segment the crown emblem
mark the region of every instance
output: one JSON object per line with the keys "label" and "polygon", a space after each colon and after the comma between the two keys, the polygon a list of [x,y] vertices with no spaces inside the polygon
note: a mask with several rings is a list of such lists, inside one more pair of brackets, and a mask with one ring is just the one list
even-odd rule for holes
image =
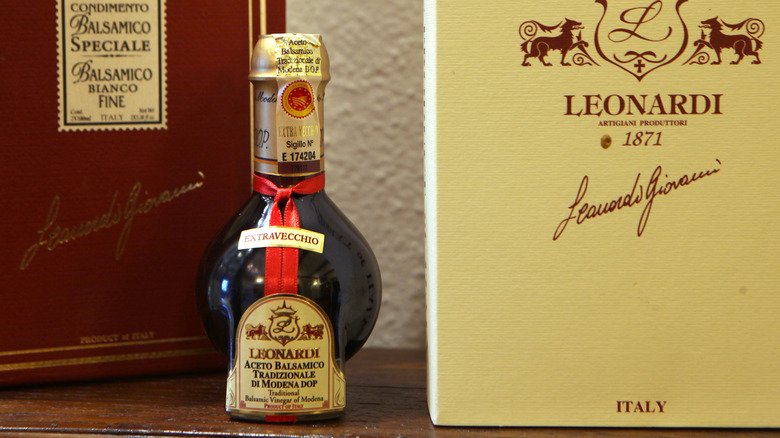
{"label": "crown emblem", "polygon": [[290,317],[294,315],[294,314],[298,312],[292,308],[286,305],[286,300],[282,305],[276,309],[272,310],[272,313],[276,316],[283,316]]}

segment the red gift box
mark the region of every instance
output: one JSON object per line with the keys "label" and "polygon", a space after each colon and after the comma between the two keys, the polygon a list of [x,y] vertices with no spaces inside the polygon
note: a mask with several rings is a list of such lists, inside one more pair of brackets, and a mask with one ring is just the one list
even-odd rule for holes
{"label": "red gift box", "polygon": [[0,162],[0,197],[4,202],[0,232],[3,305],[0,309],[0,384],[9,385],[198,370],[223,365],[201,327],[194,299],[195,274],[200,257],[211,237],[251,192],[250,169],[251,138],[248,69],[250,50],[264,18],[267,33],[284,31],[284,1],[269,2],[261,19],[259,5],[244,0],[167,2],[158,0],[119,3],[109,0],[59,0],[42,7],[41,2],[9,2],[0,15],[0,140],[4,157]]}

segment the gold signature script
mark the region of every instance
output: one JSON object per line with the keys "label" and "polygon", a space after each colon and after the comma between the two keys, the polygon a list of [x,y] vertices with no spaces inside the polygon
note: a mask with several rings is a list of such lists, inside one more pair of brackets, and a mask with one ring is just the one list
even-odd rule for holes
{"label": "gold signature script", "polygon": [[[675,191],[702,179],[711,176],[721,171],[720,167],[687,174],[675,179],[670,179],[668,175],[664,173],[662,166],[658,166],[653,172],[648,182],[646,189],[641,183],[642,173],[637,174],[632,190],[628,193],[606,203],[594,204],[583,202],[588,189],[589,179],[587,175],[583,177],[574,202],[569,207],[569,216],[560,222],[553,235],[554,242],[559,239],[571,221],[579,225],[590,219],[596,218],[622,209],[626,209],[645,204],[637,228],[637,236],[641,237],[646,227],[655,201],[658,197],[670,194]],[[718,166],[722,166],[721,160],[716,159]]]}
{"label": "gold signature script", "polygon": [[141,182],[136,182],[130,191],[124,204],[119,201],[119,191],[115,192],[107,209],[93,218],[79,224],[68,226],[57,224],[61,203],[60,197],[55,195],[52,201],[46,218],[43,225],[38,231],[38,240],[27,249],[22,258],[19,268],[23,270],[29,266],[40,248],[43,247],[52,252],[59,246],[100,231],[122,224],[122,229],[116,246],[115,255],[117,261],[121,258],[129,238],[134,219],[140,214],[145,214],[162,205],[169,203],[185,194],[201,188],[205,182],[205,175],[198,171],[199,181],[177,187],[171,190],[164,190],[154,195],[150,195],[142,186]]}

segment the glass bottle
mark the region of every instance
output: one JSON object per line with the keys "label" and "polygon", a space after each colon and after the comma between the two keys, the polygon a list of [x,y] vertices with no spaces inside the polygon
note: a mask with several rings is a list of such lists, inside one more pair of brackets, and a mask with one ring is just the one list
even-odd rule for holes
{"label": "glass bottle", "polygon": [[250,76],[254,98],[254,191],[246,203],[215,236],[203,256],[197,279],[198,304],[205,329],[214,345],[230,359],[226,407],[233,418],[273,422],[285,422],[331,418],[340,415],[345,407],[344,363],[364,345],[376,321],[381,299],[381,281],[377,261],[367,242],[324,192],[323,104],[324,88],[330,77],[327,53],[319,35],[299,34],[262,35],[253,51]]}

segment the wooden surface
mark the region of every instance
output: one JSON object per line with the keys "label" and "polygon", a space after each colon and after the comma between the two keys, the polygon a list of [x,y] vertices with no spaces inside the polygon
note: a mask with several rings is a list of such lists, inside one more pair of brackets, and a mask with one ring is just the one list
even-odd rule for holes
{"label": "wooden surface", "polygon": [[213,373],[7,389],[0,390],[0,438],[14,437],[25,438],[41,436],[52,438],[116,437],[138,436],[153,437],[232,437],[312,436],[317,437],[543,437],[563,436],[598,437],[780,437],[780,431],[754,430],[700,430],[666,429],[661,430],[520,428],[451,428],[433,427],[428,416],[425,386],[425,355],[422,351],[366,349],[347,364],[348,406],[345,416],[337,420],[289,425],[271,425],[232,421],[224,410],[225,373]]}

